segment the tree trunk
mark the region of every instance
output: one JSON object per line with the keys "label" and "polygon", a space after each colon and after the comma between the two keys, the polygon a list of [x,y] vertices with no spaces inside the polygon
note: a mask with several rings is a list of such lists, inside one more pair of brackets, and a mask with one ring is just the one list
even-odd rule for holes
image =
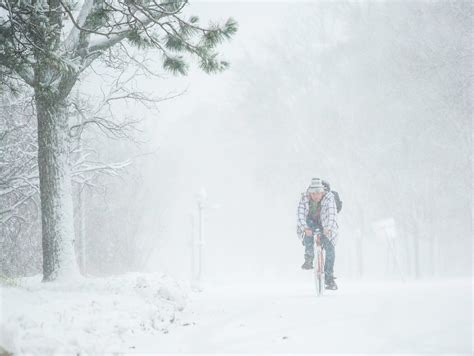
{"label": "tree trunk", "polygon": [[81,254],[81,261],[82,273],[85,277],[86,273],[86,254],[87,256],[86,250],[87,246],[85,238],[86,234],[85,209],[85,192],[83,188],[79,188],[79,211],[80,227],[79,231],[80,231]]}
{"label": "tree trunk", "polygon": [[73,210],[69,158],[69,132],[66,101],[38,86],[35,91],[38,126],[38,158],[41,204],[43,261],[43,281],[48,281],[60,279],[68,279],[79,274],[75,257],[74,242]]}
{"label": "tree trunk", "polygon": [[414,224],[415,228],[413,236],[413,242],[414,262],[414,274],[416,279],[419,279],[421,275],[420,268],[420,255],[419,246],[420,232],[419,225],[418,221],[415,220]]}

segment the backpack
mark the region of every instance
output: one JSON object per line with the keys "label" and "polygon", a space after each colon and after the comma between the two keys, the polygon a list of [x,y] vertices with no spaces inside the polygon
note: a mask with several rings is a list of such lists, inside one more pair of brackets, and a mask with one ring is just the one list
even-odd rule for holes
{"label": "backpack", "polygon": [[337,212],[339,214],[342,209],[343,201],[341,200],[338,192],[333,190],[331,190],[330,185],[327,181],[323,180],[322,183],[324,187],[327,192],[331,191],[333,193],[335,200]]}
{"label": "backpack", "polygon": [[335,198],[335,200],[337,212],[339,214],[342,209],[343,201],[341,200],[339,195],[337,191],[332,191],[333,194]]}

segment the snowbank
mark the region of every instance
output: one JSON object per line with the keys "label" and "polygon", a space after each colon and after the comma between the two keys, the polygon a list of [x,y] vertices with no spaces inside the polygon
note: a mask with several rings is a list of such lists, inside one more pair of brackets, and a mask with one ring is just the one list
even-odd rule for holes
{"label": "snowbank", "polygon": [[41,283],[41,276],[15,280],[10,283],[3,283],[0,288],[2,307],[0,313],[0,346],[9,352],[39,354],[89,352],[93,353],[133,351],[134,346],[128,343],[129,336],[148,335],[159,333],[167,333],[169,325],[175,321],[178,312],[184,309],[186,298],[186,294],[183,288],[165,275],[133,273],[115,277],[82,279],[72,283]]}

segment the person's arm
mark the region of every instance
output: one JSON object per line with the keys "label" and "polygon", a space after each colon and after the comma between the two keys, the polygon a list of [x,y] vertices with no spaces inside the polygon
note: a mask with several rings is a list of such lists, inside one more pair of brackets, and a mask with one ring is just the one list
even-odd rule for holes
{"label": "person's arm", "polygon": [[331,194],[327,199],[325,206],[324,213],[321,217],[323,228],[323,233],[331,240],[333,240],[337,234],[338,225],[337,224],[337,209],[334,196]]}
{"label": "person's arm", "polygon": [[297,209],[297,234],[300,239],[304,236],[305,232],[308,228],[306,221],[307,211],[307,199],[306,197],[303,193]]}

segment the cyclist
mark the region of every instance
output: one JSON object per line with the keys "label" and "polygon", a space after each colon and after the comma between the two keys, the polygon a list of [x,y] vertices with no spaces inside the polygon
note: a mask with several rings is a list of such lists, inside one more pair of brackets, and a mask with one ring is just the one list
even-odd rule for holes
{"label": "cyclist", "polygon": [[322,246],[325,250],[326,254],[325,264],[324,268],[326,289],[337,289],[333,273],[335,258],[335,245],[338,231],[337,216],[337,209],[334,195],[330,190],[326,190],[322,180],[319,178],[313,178],[310,185],[305,193],[302,193],[297,212],[297,233],[303,244],[305,246],[304,263],[301,267],[303,269],[312,269],[314,257],[314,234],[317,229],[321,232],[320,237]]}

